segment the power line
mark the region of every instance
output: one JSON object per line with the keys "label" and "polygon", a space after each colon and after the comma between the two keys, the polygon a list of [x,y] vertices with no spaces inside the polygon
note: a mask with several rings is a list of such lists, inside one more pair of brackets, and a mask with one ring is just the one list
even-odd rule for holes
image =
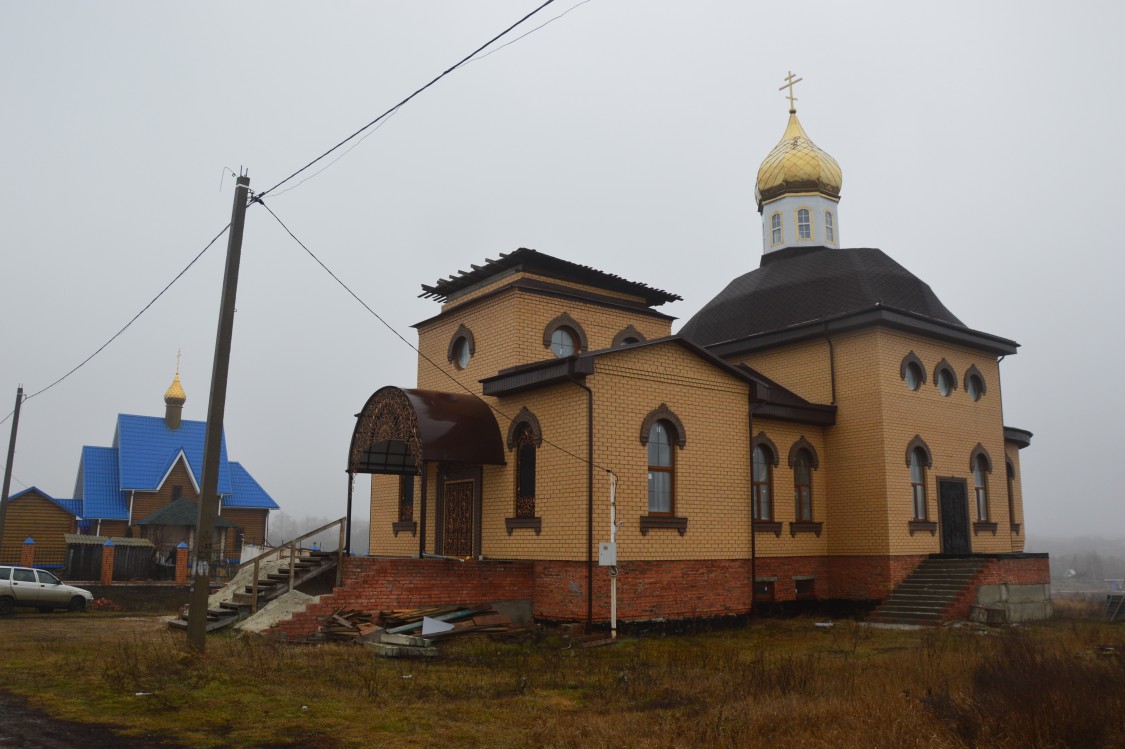
{"label": "power line", "polygon": [[[61,377],[45,387],[25,397],[24,402],[33,398],[43,393],[64,381],[84,366],[107,347],[122,334],[178,281],[215,243],[230,227],[229,222],[171,281],[119,330],[91,354]],[[1,420],[1,425],[14,415],[14,410]]]}
{"label": "power line", "polygon": [[476,55],[555,1],[547,0],[538,7],[505,29],[458,62],[412,93],[404,99],[359,129],[307,164],[273,186],[259,194],[259,199],[265,197],[282,185],[287,183],[355,138],[403,106],[446,76],[468,62]]}
{"label": "power line", "polygon": [[476,62],[484,59],[523,39],[550,24],[560,19],[579,7],[591,1],[592,0],[582,0],[562,13],[528,31],[516,38],[479,57],[474,58],[469,62]]}
{"label": "power line", "polygon": [[[256,196],[253,201],[259,203],[279,224],[300,247],[334,280],[395,336],[421,357],[425,361],[467,393],[481,402],[494,412],[511,423],[514,419],[472,390],[435,362],[402,335],[360,297],[322,261],[312,251],[305,243],[301,241],[277,215],[261,200],[261,196]],[[542,441],[569,456],[608,473],[613,473],[609,469],[590,461],[551,441],[544,437]]]}

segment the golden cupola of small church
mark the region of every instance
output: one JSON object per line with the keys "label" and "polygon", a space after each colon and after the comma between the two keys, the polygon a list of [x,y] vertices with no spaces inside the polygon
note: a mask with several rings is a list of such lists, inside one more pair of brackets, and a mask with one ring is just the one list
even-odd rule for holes
{"label": "golden cupola of small church", "polygon": [[792,86],[803,79],[796,78],[791,71],[780,90],[789,89],[789,119],[782,137],[761,163],[758,171],[755,192],[756,203],[763,222],[763,251],[767,253],[791,247],[808,246],[839,247],[839,224],[837,212],[842,183],[842,171],[836,160],[809,138],[797,116]]}
{"label": "golden cupola of small church", "polygon": [[173,431],[181,426],[182,408],[186,401],[186,395],[179,378],[179,361],[174,378],[164,396],[164,401],[166,405],[165,420],[165,426]]}

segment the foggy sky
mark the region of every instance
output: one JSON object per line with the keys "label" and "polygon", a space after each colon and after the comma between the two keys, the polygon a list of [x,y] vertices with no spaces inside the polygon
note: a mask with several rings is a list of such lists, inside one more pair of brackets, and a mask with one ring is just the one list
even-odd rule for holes
{"label": "foggy sky", "polygon": [[[736,276],[758,266],[762,244],[753,188],[757,167],[785,130],[787,102],[777,90],[789,69],[805,79],[796,89],[800,118],[812,140],[837,158],[845,174],[838,222],[843,247],[879,247],[924,280],[968,327],[1014,339],[1023,347],[1001,364],[1005,424],[1035,432],[1021,458],[1026,524],[1030,535],[1123,535],[1125,508],[1116,478],[1122,409],[1120,179],[1125,157],[1120,3],[689,3],[592,0],[523,39],[446,77],[315,179],[266,201],[291,229],[399,332],[416,341],[411,324],[438,313],[436,302],[418,299],[419,285],[525,246],[678,293],[684,300],[661,309],[686,320]],[[140,310],[230,219],[234,171],[246,167],[254,190],[271,186],[397,102],[534,7],[538,1],[323,3],[21,3],[0,1],[0,131],[5,153],[0,191],[0,418],[11,409],[18,383],[38,391],[89,355]],[[248,212],[225,424],[230,458],[241,461],[290,515],[340,516],[344,512],[346,451],[356,412],[381,385],[415,385],[416,356],[338,287],[257,205]],[[205,419],[223,264],[225,237],[126,333],[71,378],[23,406],[12,492],[33,484],[57,497],[72,497],[81,445],[110,445],[117,413],[159,415],[181,349],[186,419]],[[558,0],[527,27],[556,17],[579,0]]]}

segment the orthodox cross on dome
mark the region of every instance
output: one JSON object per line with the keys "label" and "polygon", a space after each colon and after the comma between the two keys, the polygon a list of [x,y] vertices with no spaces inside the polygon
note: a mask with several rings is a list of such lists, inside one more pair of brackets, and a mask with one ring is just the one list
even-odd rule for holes
{"label": "orthodox cross on dome", "polygon": [[176,374],[178,376],[180,368],[181,350],[182,349],[178,349],[177,351],[177,355]]}
{"label": "orthodox cross on dome", "polygon": [[790,113],[796,113],[795,102],[797,99],[793,94],[793,87],[796,83],[801,82],[804,78],[794,78],[792,71],[789,71],[786,79],[786,83],[777,90],[782,91],[788,88],[789,92],[786,98],[788,98],[790,103]]}

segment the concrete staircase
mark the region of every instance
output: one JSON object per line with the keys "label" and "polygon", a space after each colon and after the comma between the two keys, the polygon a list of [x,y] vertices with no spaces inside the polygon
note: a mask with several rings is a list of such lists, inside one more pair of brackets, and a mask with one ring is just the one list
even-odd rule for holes
{"label": "concrete staircase", "polygon": [[[336,551],[311,551],[293,559],[283,561],[284,566],[273,569],[266,567],[261,569],[258,580],[244,579],[246,575],[241,575],[234,580],[216,596],[211,597],[226,599],[210,605],[207,612],[206,631],[210,632],[227,627],[250,615],[253,602],[255,583],[257,588],[257,606],[259,610],[271,601],[324,573],[336,569],[338,556]],[[167,621],[171,628],[187,629],[189,613],[186,607],[180,618]],[[289,562],[293,562],[293,583],[291,588]]]}
{"label": "concrete staircase", "polygon": [[937,626],[948,620],[947,614],[961,596],[968,593],[978,572],[985,565],[985,560],[971,557],[945,557],[935,556],[924,559],[913,572],[894,589],[889,597],[872,612],[867,621],[882,623],[925,625]]}

